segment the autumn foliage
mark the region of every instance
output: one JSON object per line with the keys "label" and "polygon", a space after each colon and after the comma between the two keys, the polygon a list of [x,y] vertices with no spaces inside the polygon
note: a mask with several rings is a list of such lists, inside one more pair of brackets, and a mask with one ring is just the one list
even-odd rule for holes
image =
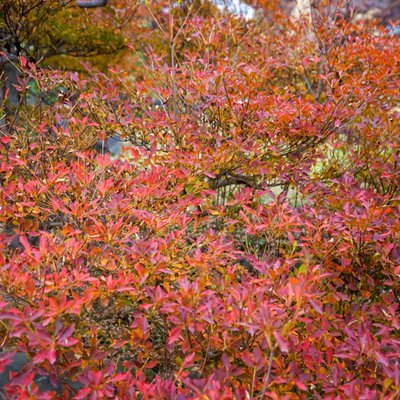
{"label": "autumn foliage", "polygon": [[[0,269],[0,372],[10,362],[15,352],[26,354],[27,363],[22,371],[12,373],[10,383],[2,389],[6,399],[396,399],[400,394],[400,287],[400,184],[399,87],[400,41],[374,22],[354,22],[352,12],[320,5],[309,19],[291,20],[279,8],[279,2],[259,2],[256,17],[250,20],[218,11],[215,6],[183,1],[173,7],[159,2],[142,3],[126,26],[128,49],[107,73],[94,73],[86,63],[79,73],[42,68],[21,56],[20,107],[13,118],[3,114],[0,143]],[[125,154],[116,160],[92,151],[96,140],[117,134],[125,140]],[[37,82],[41,95],[63,87],[49,104],[28,102],[30,82]],[[55,391],[39,391],[35,376],[49,376]]]}

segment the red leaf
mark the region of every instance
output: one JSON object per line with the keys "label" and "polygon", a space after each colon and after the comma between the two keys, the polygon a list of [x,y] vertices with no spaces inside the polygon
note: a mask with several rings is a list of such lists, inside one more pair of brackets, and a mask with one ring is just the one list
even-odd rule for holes
{"label": "red leaf", "polygon": [[79,390],[77,394],[75,395],[74,399],[78,400],[82,400],[87,398],[90,393],[92,389],[90,387],[86,387]]}
{"label": "red leaf", "polygon": [[375,354],[377,358],[378,362],[386,367],[390,364],[389,363],[386,357],[381,353],[377,351],[375,351]]}
{"label": "red leaf", "polygon": [[10,382],[14,385],[25,387],[31,384],[34,378],[36,372],[30,371],[24,373],[20,374],[15,373],[11,372],[10,375]]}
{"label": "red leaf", "polygon": [[172,329],[169,335],[168,341],[168,345],[170,345],[174,343],[178,340],[180,336],[182,331],[182,327],[176,327]]}
{"label": "red leaf", "polygon": [[40,249],[43,253],[47,253],[48,249],[48,243],[46,235],[42,235],[44,234],[40,235],[39,243],[39,247]]}
{"label": "red leaf", "polygon": [[33,362],[36,364],[40,363],[46,360],[47,360],[51,363],[49,364],[54,364],[56,360],[56,351],[53,349],[46,349],[39,351],[33,358]]}
{"label": "red leaf", "polygon": [[113,179],[111,178],[99,182],[97,185],[97,188],[103,197],[112,187],[113,187],[114,183]]}
{"label": "red leaf", "polygon": [[26,236],[21,235],[20,237],[19,235],[19,240],[20,242],[28,252],[31,252],[31,248],[30,244],[27,239]]}
{"label": "red leaf", "polygon": [[305,391],[307,390],[307,386],[303,383],[298,380],[295,380],[294,383],[298,388],[299,389]]}
{"label": "red leaf", "polygon": [[281,351],[281,352],[286,353],[288,353],[289,350],[288,343],[278,332],[274,331],[273,333],[276,340],[278,344]]}
{"label": "red leaf", "polygon": [[23,67],[27,67],[26,66],[28,62],[28,61],[24,56],[20,56],[20,62]]}
{"label": "red leaf", "polygon": [[195,353],[193,353],[187,356],[186,356],[182,363],[182,368],[186,368],[190,367],[194,365]]}
{"label": "red leaf", "polygon": [[312,306],[319,314],[323,315],[323,307],[321,302],[317,300],[313,300],[309,299],[309,302]]}
{"label": "red leaf", "polygon": [[143,368],[150,369],[154,368],[157,364],[158,366],[158,361],[156,360],[152,360],[148,362],[143,366]]}
{"label": "red leaf", "polygon": [[15,352],[11,352],[1,355],[0,356],[0,373],[11,363],[13,358],[15,354]]}

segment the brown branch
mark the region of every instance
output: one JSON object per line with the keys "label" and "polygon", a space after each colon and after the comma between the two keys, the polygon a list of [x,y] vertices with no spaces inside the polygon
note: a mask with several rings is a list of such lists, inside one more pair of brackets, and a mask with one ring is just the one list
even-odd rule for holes
{"label": "brown branch", "polygon": [[230,174],[224,177],[218,175],[216,178],[210,179],[209,183],[209,187],[214,190],[228,186],[233,185],[243,185],[255,189],[263,189],[255,183],[253,178],[244,175]]}

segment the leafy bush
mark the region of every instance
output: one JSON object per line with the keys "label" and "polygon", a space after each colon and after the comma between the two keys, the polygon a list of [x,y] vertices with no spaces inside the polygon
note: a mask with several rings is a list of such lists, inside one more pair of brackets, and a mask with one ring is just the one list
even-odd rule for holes
{"label": "leafy bush", "polygon": [[[204,14],[186,7],[152,13],[160,31],[163,52],[143,53],[142,80],[133,82],[116,68],[106,75],[89,72],[87,76],[41,69],[21,58],[21,97],[26,96],[24,83],[34,79],[43,94],[60,87],[67,88],[47,104],[22,104],[16,119],[6,123],[0,142],[0,221],[2,228],[0,247],[0,329],[1,343],[0,370],[11,364],[15,351],[26,356],[23,369],[10,374],[10,383],[2,388],[8,399],[68,398],[89,399],[263,399],[395,399],[399,394],[399,334],[400,218],[398,103],[400,49],[398,37],[389,37],[376,25],[357,22],[321,6],[311,21],[289,21],[278,8],[259,6],[260,20],[246,20],[211,9]],[[111,159],[92,151],[97,139],[118,134],[127,142],[123,158]],[[37,377],[46,377],[55,390],[42,391]],[[145,3],[140,16],[153,9]]]}

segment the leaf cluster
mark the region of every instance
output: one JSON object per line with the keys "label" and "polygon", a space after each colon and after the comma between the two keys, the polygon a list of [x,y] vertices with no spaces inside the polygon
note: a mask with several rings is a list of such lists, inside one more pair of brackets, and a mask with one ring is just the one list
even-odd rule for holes
{"label": "leaf cluster", "polygon": [[[398,357],[399,353],[400,215],[398,104],[400,42],[373,24],[355,23],[321,3],[313,20],[291,22],[272,6],[258,9],[268,17],[261,22],[213,12],[201,14],[183,7],[170,15],[148,2],[137,14],[158,20],[161,46],[140,54],[145,59],[137,81],[120,68],[86,75],[41,69],[21,58],[23,70],[18,88],[22,101],[16,118],[7,121],[0,138],[0,334],[1,340],[0,375],[21,353],[26,361],[22,369],[9,373],[9,383],[1,388],[7,398],[230,399],[396,399],[399,394]],[[94,152],[95,141],[117,135],[124,140],[125,153],[118,160]],[[36,82],[34,90],[52,101],[29,103],[28,82]],[[44,391],[38,382],[44,377],[51,386]]]}

